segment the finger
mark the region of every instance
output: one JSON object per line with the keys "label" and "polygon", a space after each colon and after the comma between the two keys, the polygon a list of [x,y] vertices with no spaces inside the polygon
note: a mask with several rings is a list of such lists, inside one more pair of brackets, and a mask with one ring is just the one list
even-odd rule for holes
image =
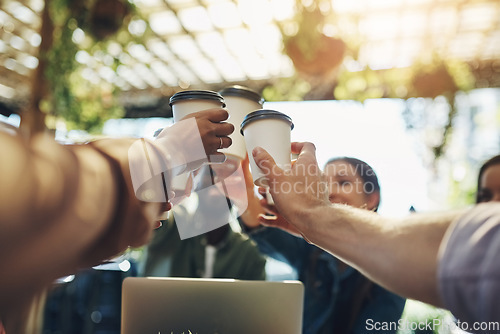
{"label": "finger", "polygon": [[229,118],[229,114],[227,110],[226,109],[218,108],[211,108],[213,109],[208,109],[198,112],[199,113],[200,113],[209,120],[213,122],[221,122],[226,120]]}
{"label": "finger", "polygon": [[205,150],[206,154],[209,158],[213,156],[218,156],[213,158],[216,159],[212,162],[224,162],[226,159],[224,155],[221,153],[217,151],[221,149],[227,148],[232,145],[232,140],[230,137],[224,136],[219,137],[215,136],[210,136],[208,143],[206,140],[205,145]]}
{"label": "finger", "polygon": [[267,191],[266,188],[262,187],[258,187],[258,193],[261,195],[265,196]]}
{"label": "finger", "polygon": [[278,225],[277,218],[274,216],[259,214],[258,219],[261,224],[267,226],[275,227]]}
{"label": "finger", "polygon": [[228,119],[229,115],[228,111],[226,109],[218,108],[213,108],[209,109],[203,110],[189,114],[182,118],[181,120],[187,119],[193,117],[195,117],[199,119],[204,118],[216,123],[221,122]]}
{"label": "finger", "polygon": [[274,160],[270,154],[261,147],[255,147],[252,152],[252,154],[256,163],[266,175],[266,176],[270,181],[274,181],[276,178],[276,173],[283,175],[282,169],[277,166]]}
{"label": "finger", "polygon": [[246,157],[241,163],[242,170],[245,182],[247,188],[253,192],[254,190],[253,178],[251,173],[250,171],[249,162],[249,158],[247,153]]}
{"label": "finger", "polygon": [[241,162],[242,169],[244,170],[244,171],[248,169],[249,171],[249,158],[248,154],[246,154],[244,159]]}
{"label": "finger", "polygon": [[222,149],[230,147],[232,144],[232,140],[230,137],[226,136],[218,136],[217,139],[217,144],[218,148],[216,149]]}
{"label": "finger", "polygon": [[299,154],[299,158],[297,158],[297,160],[299,159],[301,155],[310,156],[312,155],[314,158],[316,154],[316,148],[314,144],[309,142],[292,142],[291,147],[292,153]]}
{"label": "finger", "polygon": [[295,154],[299,154],[303,147],[304,147],[305,143],[306,142],[292,142],[291,145],[291,152]]}
{"label": "finger", "polygon": [[209,162],[214,163],[223,163],[226,161],[226,157],[223,153],[219,152],[216,152],[216,153],[209,155],[208,154],[208,158]]}
{"label": "finger", "polygon": [[277,219],[277,217],[266,215],[260,214],[258,218],[259,222],[263,225],[265,226],[274,227],[282,229],[286,231],[292,230],[296,230],[286,221],[281,219]]}
{"label": "finger", "polygon": [[218,136],[227,136],[231,135],[234,131],[235,128],[233,124],[224,122],[226,123],[219,123],[215,124],[213,133]]}
{"label": "finger", "polygon": [[220,137],[214,137],[210,142],[210,152],[208,152],[207,151],[208,155],[216,154],[218,150],[222,149],[227,148],[232,145],[232,140],[230,137],[222,136]]}
{"label": "finger", "polygon": [[277,211],[274,206],[269,205],[267,199],[265,198],[263,198],[258,201],[266,213],[267,214],[270,216],[277,216]]}
{"label": "finger", "polygon": [[[161,203],[160,208],[161,212],[165,212],[169,210],[171,208],[169,207],[170,203],[168,202],[163,202],[165,203]],[[172,198],[171,196],[170,198]]]}

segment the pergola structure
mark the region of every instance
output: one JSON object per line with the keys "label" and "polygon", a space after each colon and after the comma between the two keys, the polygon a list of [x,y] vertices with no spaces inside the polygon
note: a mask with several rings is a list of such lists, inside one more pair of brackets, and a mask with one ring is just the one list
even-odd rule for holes
{"label": "pergola structure", "polygon": [[[78,53],[76,60],[87,68],[83,80],[100,81],[119,87],[123,93],[123,103],[136,106],[136,110],[170,96],[179,89],[196,88],[217,90],[228,84],[241,84],[259,90],[281,78],[292,77],[295,72],[294,64],[284,50],[284,37],[297,31],[299,16],[295,0],[133,0],[142,18],[128,22],[128,30],[138,36],[150,27],[148,38],[141,44],[131,43],[123,47],[117,43],[111,43],[107,51],[119,58],[122,65],[113,70],[113,62],[99,54]],[[478,75],[477,86],[482,87],[500,87],[500,2],[495,0],[332,0],[317,3],[331,9],[322,32],[328,35],[336,36],[346,41],[354,40],[359,47],[356,59],[347,56],[343,59],[342,70],[356,71],[367,66],[374,70],[406,67],[432,53],[438,54],[443,59],[458,59],[469,63]],[[0,101],[4,108],[13,110],[29,98],[33,73],[39,64],[38,53],[41,41],[40,31],[44,0],[2,0],[0,11]],[[85,38],[83,31],[75,31],[74,39],[77,43]]]}

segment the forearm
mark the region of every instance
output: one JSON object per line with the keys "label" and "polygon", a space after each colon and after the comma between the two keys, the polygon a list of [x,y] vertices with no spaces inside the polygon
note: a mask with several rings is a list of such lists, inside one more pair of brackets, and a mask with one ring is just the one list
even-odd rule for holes
{"label": "forearm", "polygon": [[4,142],[12,145],[13,150],[9,156],[8,165],[4,164],[0,178],[2,179],[2,203],[0,211],[0,257],[4,270],[0,270],[3,285],[2,296],[10,296],[19,300],[26,298],[53,279],[74,269],[82,262],[82,256],[107,227],[107,223],[116,206],[116,189],[113,184],[113,173],[106,160],[101,155],[90,148],[81,147],[73,149],[58,145],[51,140],[39,139],[27,148],[22,142],[13,138],[3,138]]}
{"label": "forearm", "polygon": [[335,255],[359,270],[372,280],[392,291],[403,296],[416,299],[436,305],[440,305],[440,301],[438,296],[436,279],[438,250],[443,236],[450,223],[464,211],[438,214],[416,214],[400,219],[393,218],[389,219],[368,211],[341,205],[332,205],[322,210],[312,210],[306,214],[310,216],[310,221],[316,223],[305,226],[304,232],[311,242]]}

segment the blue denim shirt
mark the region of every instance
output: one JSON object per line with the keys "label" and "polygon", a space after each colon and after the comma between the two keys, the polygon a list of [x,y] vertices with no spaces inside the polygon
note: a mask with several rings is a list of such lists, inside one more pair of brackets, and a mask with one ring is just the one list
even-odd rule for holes
{"label": "blue denim shirt", "polygon": [[330,254],[308,243],[302,239],[275,228],[261,228],[253,231],[249,234],[259,247],[262,253],[276,259],[287,263],[296,270],[299,280],[303,282],[305,287],[303,322],[303,334],[309,334],[332,333],[339,334],[339,326],[352,327],[346,332],[356,334],[377,333],[372,325],[376,323],[394,328],[394,330],[383,330],[378,333],[396,333],[398,321],[402,314],[405,303],[405,299],[388,291],[373,283],[351,326],[346,325],[352,312],[351,307],[351,302],[359,288],[358,282],[365,281],[361,273],[350,267],[339,273],[340,261]]}

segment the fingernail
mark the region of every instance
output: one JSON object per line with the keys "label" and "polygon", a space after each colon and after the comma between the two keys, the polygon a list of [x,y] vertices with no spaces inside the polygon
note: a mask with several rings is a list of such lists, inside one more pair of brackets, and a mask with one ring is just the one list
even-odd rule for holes
{"label": "fingernail", "polygon": [[262,148],[260,147],[255,147],[252,152],[253,157],[254,157],[260,153],[262,152]]}

